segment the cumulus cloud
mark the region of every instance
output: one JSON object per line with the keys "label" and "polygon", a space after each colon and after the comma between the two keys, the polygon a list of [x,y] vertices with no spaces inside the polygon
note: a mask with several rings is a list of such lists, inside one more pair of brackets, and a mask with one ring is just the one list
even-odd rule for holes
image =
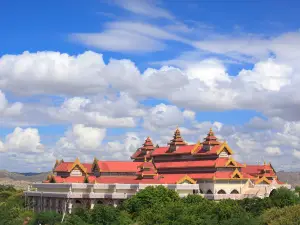
{"label": "cumulus cloud", "polygon": [[7,100],[5,95],[0,89],[0,116],[7,116],[7,117],[19,115],[21,112],[23,105],[22,103],[18,102],[11,104],[9,104],[8,100]]}
{"label": "cumulus cloud", "polygon": [[143,141],[140,135],[134,132],[128,132],[124,135],[124,139],[121,141],[112,141],[108,142],[106,146],[104,148],[106,151],[106,158],[116,159],[120,160],[129,160],[131,155],[142,145]]}
{"label": "cumulus cloud", "polygon": [[106,129],[102,129],[98,128],[84,126],[83,124],[76,124],[71,129],[67,131],[64,137],[60,138],[60,139],[57,143],[57,148],[59,148],[59,150],[75,150],[77,149],[83,151],[91,151],[96,150],[101,146],[102,142],[105,137],[106,133]]}
{"label": "cumulus cloud", "polygon": [[282,154],[280,148],[278,147],[266,147],[265,150],[267,154],[272,155],[281,155]]}
{"label": "cumulus cloud", "polygon": [[72,124],[80,123],[89,125],[93,125],[103,127],[133,127],[136,125],[134,117],[143,114],[143,110],[139,108],[138,103],[126,95],[121,94],[118,98],[114,100],[110,100],[102,96],[91,99],[80,97],[76,97],[67,99],[62,103],[60,107],[53,107],[48,109],[49,115],[55,120],[67,123],[74,123]]}
{"label": "cumulus cloud", "polygon": [[2,149],[2,151],[14,152],[35,153],[40,153],[44,151],[44,145],[41,144],[41,142],[38,130],[34,128],[29,128],[23,129],[19,127],[16,127],[13,132],[9,134],[5,137],[5,141],[0,143],[0,149]]}
{"label": "cumulus cloud", "polygon": [[300,159],[300,151],[298,151],[294,149],[293,152],[293,156],[294,156],[299,159]]}
{"label": "cumulus cloud", "polygon": [[188,119],[190,120],[194,120],[196,115],[197,114],[193,111],[189,110],[184,110],[183,112],[183,116]]}
{"label": "cumulus cloud", "polygon": [[92,93],[98,92],[106,87],[107,85],[103,76],[100,72],[105,65],[101,54],[97,54],[89,51],[77,56],[71,56],[57,52],[41,52],[33,53],[25,52],[19,55],[5,55],[0,58],[0,88],[11,91],[18,94],[28,95],[37,94],[57,94]]}
{"label": "cumulus cloud", "polygon": [[159,104],[149,110],[149,114],[147,114],[144,118],[144,126],[145,128],[153,131],[155,130],[167,128],[171,126],[184,124],[183,123],[184,121],[184,117],[182,111],[180,111],[180,109],[175,106],[171,105]]}

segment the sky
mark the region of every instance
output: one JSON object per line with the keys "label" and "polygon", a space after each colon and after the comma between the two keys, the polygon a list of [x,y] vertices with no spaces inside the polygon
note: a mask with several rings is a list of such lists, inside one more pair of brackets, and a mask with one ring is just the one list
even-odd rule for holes
{"label": "sky", "polygon": [[203,139],[211,127],[220,140],[227,141],[233,150],[238,161],[253,164],[271,162],[276,170],[300,171],[300,99],[298,92],[300,81],[300,28],[299,15],[300,3],[296,1],[262,0],[125,0],[99,0],[81,1],[77,0],[27,1],[3,0],[0,4],[0,169],[21,172],[31,172],[50,171],[56,159],[73,160],[77,157],[83,162],[92,162],[94,156],[101,160],[129,160],[132,153],[142,144],[149,135],[155,144],[166,145],[178,125],[184,139],[191,144]]}

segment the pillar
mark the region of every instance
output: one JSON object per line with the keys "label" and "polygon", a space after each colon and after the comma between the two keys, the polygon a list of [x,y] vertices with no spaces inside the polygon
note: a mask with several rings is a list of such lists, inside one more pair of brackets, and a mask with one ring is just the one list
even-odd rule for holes
{"label": "pillar", "polygon": [[116,207],[117,207],[118,204],[118,200],[113,200],[113,206]]}
{"label": "pillar", "polygon": [[67,209],[69,214],[73,213],[72,212],[72,200],[69,200],[68,205],[68,209]]}
{"label": "pillar", "polygon": [[58,212],[59,200],[59,199],[55,199],[55,212],[59,213]]}
{"label": "pillar", "polygon": [[91,199],[90,202],[90,209],[93,209],[95,205],[95,200]]}
{"label": "pillar", "polygon": [[36,201],[35,197],[32,197],[32,205],[33,211],[35,211]]}

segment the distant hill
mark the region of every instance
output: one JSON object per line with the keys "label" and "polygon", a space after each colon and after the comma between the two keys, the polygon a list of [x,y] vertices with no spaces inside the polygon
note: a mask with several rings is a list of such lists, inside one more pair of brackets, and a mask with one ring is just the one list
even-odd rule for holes
{"label": "distant hill", "polygon": [[5,170],[0,170],[0,179],[3,178],[8,178],[13,180],[17,180],[20,181],[20,180],[32,182],[36,182],[44,180],[47,176],[49,172],[39,173],[25,173],[9,172]]}
{"label": "distant hill", "polygon": [[300,172],[288,172],[280,171],[278,172],[277,173],[278,179],[283,182],[286,182],[290,184],[294,187],[296,186],[300,186]]}
{"label": "distant hill", "polygon": [[32,183],[33,182],[39,182],[43,181],[47,177],[48,173],[23,173],[11,172],[4,170],[0,170],[0,184],[11,185],[12,185],[19,189],[26,189],[28,185]]}

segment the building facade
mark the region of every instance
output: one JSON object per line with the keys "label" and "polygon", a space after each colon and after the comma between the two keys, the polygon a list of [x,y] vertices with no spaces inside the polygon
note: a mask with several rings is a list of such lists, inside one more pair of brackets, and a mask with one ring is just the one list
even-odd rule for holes
{"label": "building facade", "polygon": [[95,204],[108,204],[116,206],[126,199],[132,196],[145,187],[161,185],[174,190],[182,197],[192,194],[197,194],[212,200],[219,200],[228,198],[237,199],[256,197],[268,197],[273,190],[283,186],[291,189],[291,186],[278,180],[275,170],[269,162],[262,165],[248,165],[237,162],[233,157],[233,152],[226,142],[219,142],[211,128],[204,141],[193,144],[188,144],[182,139],[179,128],[177,128],[171,141],[165,147],[154,146],[149,136],[142,145],[131,157],[132,161],[101,161],[96,159],[91,163],[81,163],[78,158],[73,162],[56,161],[53,169],[53,173],[48,175],[47,179],[41,183],[34,183],[24,192],[27,207],[36,211],[53,210],[64,213],[71,213],[73,208],[80,207],[93,208]]}

